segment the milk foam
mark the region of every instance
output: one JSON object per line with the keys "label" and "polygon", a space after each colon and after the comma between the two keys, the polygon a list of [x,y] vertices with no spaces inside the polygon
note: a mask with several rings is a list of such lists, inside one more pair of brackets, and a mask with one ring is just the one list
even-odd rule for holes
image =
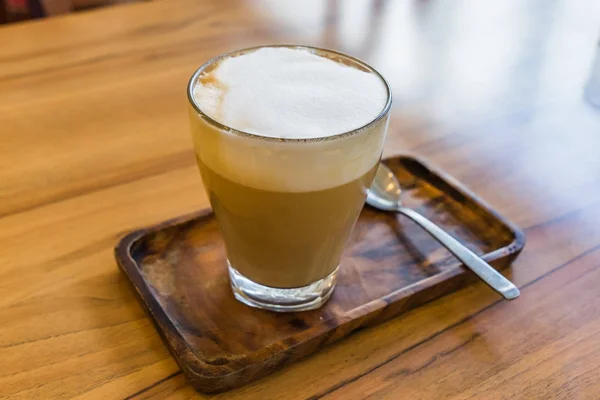
{"label": "milk foam", "polygon": [[[284,48],[262,48],[252,52],[222,60],[206,74],[201,75],[194,88],[194,99],[201,110],[216,121],[235,129],[258,135],[254,138],[217,129],[205,121],[191,108],[192,127],[197,157],[209,168],[226,178],[244,185],[265,190],[296,192],[321,190],[342,185],[360,177],[370,170],[379,160],[387,127],[387,116],[355,134],[329,140],[317,140],[359,128],[374,120],[386,105],[388,92],[385,83],[376,74],[348,66],[304,50]],[[317,139],[299,142],[265,140],[257,136],[273,138]]]}
{"label": "milk foam", "polygon": [[261,49],[239,56],[224,59],[206,76],[198,81],[194,95],[201,110],[216,121],[235,129],[263,136],[282,138],[321,138],[346,132],[360,127],[371,121],[382,111],[387,99],[387,91],[384,83],[376,74],[345,65],[328,58],[319,56],[307,50],[274,47]]}

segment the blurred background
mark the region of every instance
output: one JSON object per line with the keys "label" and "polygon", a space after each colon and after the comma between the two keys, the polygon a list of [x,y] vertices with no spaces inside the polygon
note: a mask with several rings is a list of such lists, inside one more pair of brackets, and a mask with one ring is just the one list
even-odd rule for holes
{"label": "blurred background", "polygon": [[[585,100],[586,85],[594,80],[592,71],[597,58],[600,33],[600,1],[586,0],[249,0],[156,0],[135,2],[76,0],[1,0],[8,9],[17,2],[41,9],[41,20],[8,23],[3,39],[4,54],[0,61],[0,103],[12,106],[23,105],[24,114],[55,128],[52,135],[66,133],[79,121],[84,121],[85,137],[103,136],[106,146],[93,147],[87,156],[72,147],[75,137],[60,145],[47,134],[43,142],[33,126],[30,133],[37,147],[46,156],[46,163],[57,163],[53,171],[42,167],[35,173],[52,176],[32,183],[36,190],[26,189],[35,198],[41,190],[59,191],[88,185],[89,177],[82,172],[88,167],[97,179],[109,181],[116,170],[161,170],[167,161],[153,161],[150,156],[157,147],[169,161],[178,152],[189,152],[188,164],[193,165],[183,89],[195,68],[219,53],[253,45],[290,42],[331,48],[359,57],[380,70],[393,87],[394,107],[390,129],[398,135],[389,135],[388,153],[412,152],[429,157],[443,167],[453,165],[453,172],[477,190],[494,192],[494,202],[510,209],[523,196],[515,187],[526,187],[532,197],[532,207],[547,207],[580,199],[578,188],[591,184],[592,175],[586,172],[600,168],[599,112]],[[5,128],[23,132],[23,116],[15,112],[4,117]],[[566,170],[573,172],[569,179],[570,191],[552,183]],[[79,13],[79,19],[49,12],[51,2],[64,4],[60,12]],[[23,207],[11,191],[2,197],[7,207]],[[53,111],[24,105],[33,100],[36,104],[49,100]],[[565,148],[572,149],[557,160],[546,155]],[[509,182],[503,191],[491,190],[497,181]],[[14,173],[14,187],[23,187],[21,174]],[[191,167],[189,177],[197,182],[197,172]],[[141,139],[137,132],[153,132]],[[491,162],[495,167],[481,172]],[[525,214],[518,222],[529,222]],[[29,25],[27,32],[16,27]],[[9,166],[10,156],[2,160]]]}
{"label": "blurred background", "polygon": [[86,10],[125,2],[136,1],[134,0],[0,0],[0,23],[6,23],[17,22],[30,19],[34,19]]}
{"label": "blurred background", "polygon": [[[436,113],[454,112],[455,96],[461,96],[461,111],[467,111],[507,99],[516,103],[515,108],[524,103],[533,104],[536,99],[546,101],[557,96],[580,95],[569,91],[579,90],[580,85],[573,85],[588,78],[598,52],[596,43],[600,37],[600,2],[584,0],[509,0],[503,1],[451,0],[356,0],[254,0],[248,1],[198,0],[206,10],[221,3],[232,3],[252,14],[264,14],[264,29],[278,31],[286,30],[300,34],[305,43],[334,48],[367,60],[385,73],[396,90],[396,100],[416,102],[429,99],[434,94],[437,98],[432,110]],[[153,0],[0,0],[0,23],[13,23],[118,5]],[[182,5],[177,2],[172,2],[174,8]]]}

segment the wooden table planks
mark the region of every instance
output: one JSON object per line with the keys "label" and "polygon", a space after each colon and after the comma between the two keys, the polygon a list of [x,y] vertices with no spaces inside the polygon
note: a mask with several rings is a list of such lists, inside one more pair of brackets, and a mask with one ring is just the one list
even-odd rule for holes
{"label": "wooden table planks", "polygon": [[132,4],[0,28],[0,394],[0,398],[161,399],[209,398],[190,389],[113,261],[112,248],[122,233],[207,206],[188,133],[185,85],[193,70],[207,58],[225,51],[257,44],[290,42],[332,47],[366,59],[384,73],[394,89],[395,103],[385,155],[409,151],[424,156],[459,179],[498,210],[525,229],[528,243],[509,275],[523,289],[521,299],[508,303],[478,283],[373,329],[364,330],[310,358],[244,388],[211,397],[217,399],[378,399],[382,398],[433,399],[597,399],[600,395],[600,291],[600,155],[600,112],[583,101],[583,89],[595,53],[600,5],[590,1],[510,1],[498,3],[422,1],[215,1],[174,0]]}

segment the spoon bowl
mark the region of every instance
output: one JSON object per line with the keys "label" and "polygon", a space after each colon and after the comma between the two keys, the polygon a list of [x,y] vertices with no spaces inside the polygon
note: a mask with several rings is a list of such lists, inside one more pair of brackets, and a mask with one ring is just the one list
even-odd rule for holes
{"label": "spoon bowl", "polygon": [[367,196],[367,203],[373,207],[385,211],[396,211],[401,205],[401,189],[398,181],[396,177],[386,165],[380,164],[376,172],[376,174]]}
{"label": "spoon bowl", "polygon": [[367,204],[375,208],[383,211],[398,212],[408,217],[420,226],[445,247],[465,265],[487,284],[507,299],[514,299],[520,295],[519,289],[511,282],[478,256],[441,228],[417,212],[409,208],[402,206],[400,185],[396,177],[390,169],[383,164],[379,164],[374,180],[367,196]]}

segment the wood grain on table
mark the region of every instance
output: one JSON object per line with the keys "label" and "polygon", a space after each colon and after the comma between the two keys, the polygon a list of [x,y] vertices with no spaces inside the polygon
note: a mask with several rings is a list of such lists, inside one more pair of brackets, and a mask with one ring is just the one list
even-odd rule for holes
{"label": "wood grain on table", "polygon": [[[582,0],[517,0],[493,2],[422,0],[392,1],[161,0],[0,27],[0,398],[21,399],[190,399],[600,399],[600,112],[583,101],[583,89],[595,55],[600,23],[600,3]],[[196,394],[186,382],[113,260],[112,247],[125,232],[208,206],[194,160],[188,128],[185,86],[193,70],[211,56],[243,46],[287,42],[330,47],[361,57],[379,69],[392,84],[395,102],[385,155],[412,152],[424,157],[459,179],[490,204],[525,230],[528,244],[508,275],[523,289],[520,299],[507,303],[483,284],[475,284],[377,327],[363,331],[269,377],[233,391],[211,396]]]}

